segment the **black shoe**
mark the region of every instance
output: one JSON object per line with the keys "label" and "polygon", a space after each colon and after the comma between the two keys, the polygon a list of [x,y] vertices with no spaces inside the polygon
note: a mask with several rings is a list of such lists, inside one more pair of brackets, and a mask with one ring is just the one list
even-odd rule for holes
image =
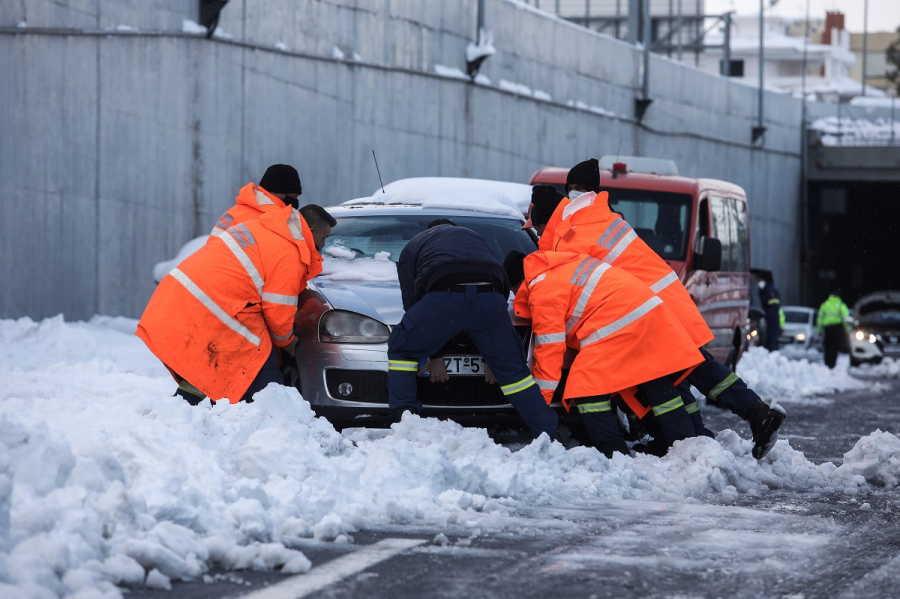
{"label": "black shoe", "polygon": [[754,444],[752,454],[754,458],[761,459],[771,450],[777,440],[777,432],[786,418],[785,414],[770,407],[758,398],[747,412],[746,419],[750,425]]}

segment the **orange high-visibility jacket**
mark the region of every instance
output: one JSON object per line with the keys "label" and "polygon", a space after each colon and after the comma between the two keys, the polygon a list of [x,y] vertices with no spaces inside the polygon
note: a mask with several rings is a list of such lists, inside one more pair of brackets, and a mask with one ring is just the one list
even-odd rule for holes
{"label": "orange high-visibility jacket", "polygon": [[597,194],[590,192],[579,196],[576,200],[560,204],[548,224],[540,241],[540,249],[588,254],[624,270],[640,280],[662,299],[678,318],[698,348],[710,342],[714,336],[685,287],[676,274],[661,257],[642,240],[625,220],[610,210],[608,203],[608,193],[604,191]]}
{"label": "orange high-visibility jacket", "polygon": [[[224,233],[228,228],[250,220],[255,220],[267,213],[284,209],[287,205],[281,200],[264,189],[251,182],[240,189],[234,206],[225,212],[212,230],[209,238],[217,237]],[[310,266],[308,280],[318,275],[322,268],[322,258],[313,247],[312,263]],[[305,239],[312,239],[312,233],[301,214],[302,234]]]}
{"label": "orange high-visibility jacket", "polygon": [[525,258],[525,281],[516,294],[514,309],[518,316],[531,319],[535,340],[533,376],[546,400],[550,402],[560,380],[566,348],[571,347],[579,352],[571,366],[562,401],[568,410],[572,399],[618,392],[642,383],[683,370],[701,362],[703,357],[673,312],[645,284],[623,270],[586,254],[536,251]]}
{"label": "orange high-visibility jacket", "polygon": [[227,398],[233,403],[240,400],[270,354],[273,343],[281,348],[293,341],[293,325],[299,294],[303,287],[315,248],[312,236],[303,236],[300,215],[289,206],[231,227],[183,261],[160,282],[140,319],[136,333],[165,365],[213,400]]}

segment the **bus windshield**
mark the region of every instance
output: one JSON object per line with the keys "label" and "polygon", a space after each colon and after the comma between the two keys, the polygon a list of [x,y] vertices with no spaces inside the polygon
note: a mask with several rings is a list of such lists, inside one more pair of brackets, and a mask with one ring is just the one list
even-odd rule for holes
{"label": "bus windshield", "polygon": [[605,188],[609,193],[609,205],[612,210],[622,215],[641,239],[664,259],[681,261],[685,260],[688,244],[692,199],[692,195],[667,192],[635,189]]}

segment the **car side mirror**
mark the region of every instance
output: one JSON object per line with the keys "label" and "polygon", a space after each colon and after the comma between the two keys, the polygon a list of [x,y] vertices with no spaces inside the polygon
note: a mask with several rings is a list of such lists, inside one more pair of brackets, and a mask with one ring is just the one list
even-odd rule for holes
{"label": "car side mirror", "polygon": [[700,240],[699,252],[695,254],[695,269],[707,271],[717,271],[721,270],[722,256],[722,244],[719,239],[711,237],[701,237]]}

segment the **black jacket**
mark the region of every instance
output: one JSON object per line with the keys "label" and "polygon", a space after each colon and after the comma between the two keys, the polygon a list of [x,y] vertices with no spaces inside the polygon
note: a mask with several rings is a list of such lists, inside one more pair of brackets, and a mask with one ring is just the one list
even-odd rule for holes
{"label": "black jacket", "polygon": [[441,280],[449,280],[456,284],[467,282],[488,282],[496,285],[504,296],[509,295],[509,282],[502,265],[496,260],[484,239],[477,233],[467,228],[450,225],[438,225],[419,234],[409,241],[400,254],[397,267],[404,310],[408,309]]}

